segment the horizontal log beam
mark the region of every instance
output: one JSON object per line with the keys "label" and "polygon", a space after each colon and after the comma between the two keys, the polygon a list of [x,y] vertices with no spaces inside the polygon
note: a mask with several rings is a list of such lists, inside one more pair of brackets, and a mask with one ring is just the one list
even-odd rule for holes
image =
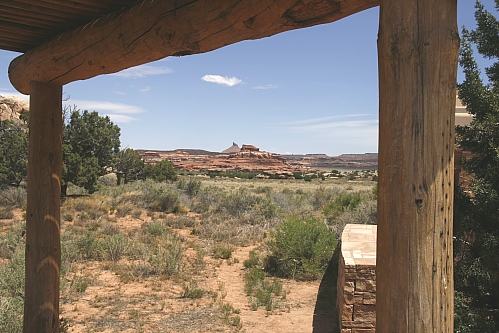
{"label": "horizontal log beam", "polygon": [[262,38],[286,31],[331,22],[372,7],[379,5],[379,0],[187,0],[171,1],[147,0],[126,11],[101,18],[73,31],[67,32],[14,59],[9,67],[9,76],[12,84],[19,91],[25,94],[30,94],[30,81],[35,81],[62,85],[78,80],[83,80],[103,74],[115,73],[124,69],[143,64],[170,56],[180,56],[207,52],[240,41]]}

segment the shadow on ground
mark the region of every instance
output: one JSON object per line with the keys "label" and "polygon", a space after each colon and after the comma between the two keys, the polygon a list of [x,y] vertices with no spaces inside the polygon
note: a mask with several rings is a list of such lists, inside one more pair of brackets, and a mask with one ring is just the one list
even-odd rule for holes
{"label": "shadow on ground", "polygon": [[319,287],[314,313],[313,322],[313,333],[339,333],[338,322],[338,316],[336,308],[336,304],[338,269],[338,262],[341,249],[341,245],[339,242],[330,261]]}

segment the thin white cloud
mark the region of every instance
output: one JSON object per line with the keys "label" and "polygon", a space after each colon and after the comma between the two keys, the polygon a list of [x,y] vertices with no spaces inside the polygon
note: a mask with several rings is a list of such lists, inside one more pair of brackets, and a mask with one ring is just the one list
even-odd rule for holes
{"label": "thin white cloud", "polygon": [[151,90],[152,88],[148,86],[145,87],[138,90],[140,91],[138,92],[145,93]]}
{"label": "thin white cloud", "polygon": [[3,97],[12,96],[24,99],[29,101],[29,95],[25,95],[20,93],[16,91],[0,90],[0,96],[5,96]]}
{"label": "thin white cloud", "polygon": [[252,87],[253,90],[263,90],[276,89],[280,86],[273,84],[269,84],[265,85],[260,85]]}
{"label": "thin white cloud", "polygon": [[299,126],[289,127],[290,130],[294,132],[315,132],[319,130],[324,130],[328,129],[337,128],[367,127],[375,125],[377,126],[379,120],[349,120],[351,121],[346,121],[330,122],[318,124]]}
{"label": "thin white cloud", "polygon": [[108,116],[111,120],[112,122],[119,123],[128,123],[138,120],[135,118],[127,115],[113,114],[104,114],[104,116]]}
{"label": "thin white cloud", "polygon": [[126,96],[127,94],[126,92],[122,91],[114,91],[114,93],[120,96]]}
{"label": "thin white cloud", "polygon": [[100,113],[125,114],[133,114],[142,113],[146,111],[146,110],[138,106],[128,104],[120,103],[105,101],[83,100],[69,100],[64,104],[72,105],[76,105],[76,107],[83,110],[96,111]]}
{"label": "thin white cloud", "polygon": [[231,87],[236,85],[242,83],[243,81],[235,77],[231,77],[216,75],[206,75],[201,78],[201,79],[206,82],[214,83],[224,85]]}
{"label": "thin white cloud", "polygon": [[142,78],[153,75],[159,75],[170,74],[174,72],[171,68],[167,67],[160,67],[149,65],[142,65],[126,69],[117,73],[111,74],[111,75],[120,77],[129,78]]}
{"label": "thin white cloud", "polygon": [[310,138],[314,137],[316,140],[336,142],[353,147],[371,147],[368,149],[377,149],[379,125],[378,119],[372,119],[376,116],[369,114],[351,114],[307,119],[281,124],[281,130],[287,133],[291,133],[296,136],[302,135],[303,137]]}
{"label": "thin white cloud", "polygon": [[317,123],[323,122],[329,120],[342,118],[361,117],[369,116],[369,114],[348,114],[344,115],[337,115],[324,117],[312,118],[302,120],[294,121],[283,123],[285,125],[301,125]]}

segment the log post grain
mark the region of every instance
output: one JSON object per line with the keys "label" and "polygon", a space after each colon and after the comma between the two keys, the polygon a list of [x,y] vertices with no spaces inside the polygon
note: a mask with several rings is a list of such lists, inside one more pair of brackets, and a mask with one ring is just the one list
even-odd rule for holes
{"label": "log post grain", "polygon": [[453,255],[452,251],[454,118],[456,80],[459,39],[457,27],[457,0],[381,0],[378,43],[379,65],[380,112],[377,271],[377,308],[376,331],[381,333],[428,332],[453,332]]}
{"label": "log post grain", "polygon": [[62,167],[62,87],[45,83],[31,82],[31,88],[29,126],[28,189],[26,219],[26,250],[24,322],[24,333],[38,333],[59,332],[59,287],[61,254],[60,231],[60,199]]}
{"label": "log post grain", "polygon": [[29,82],[33,80],[61,85],[78,80],[84,80],[98,75],[118,72],[124,69],[164,58],[168,56],[181,56],[206,52],[244,40],[264,38],[285,31],[336,21],[347,16],[378,5],[380,0],[183,0],[175,1],[145,0],[128,10],[103,17],[73,31],[67,32],[13,60],[9,68],[9,76],[12,84],[18,91],[29,95]]}

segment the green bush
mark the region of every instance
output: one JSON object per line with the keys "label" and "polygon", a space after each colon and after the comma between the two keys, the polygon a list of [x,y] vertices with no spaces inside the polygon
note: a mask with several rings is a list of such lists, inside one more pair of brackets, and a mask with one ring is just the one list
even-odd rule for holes
{"label": "green bush", "polygon": [[229,245],[220,245],[213,247],[213,257],[216,259],[228,259],[232,256],[233,248]]}
{"label": "green bush", "polygon": [[151,266],[151,274],[156,274],[173,275],[180,272],[182,261],[182,254],[183,252],[180,240],[177,234],[170,234],[160,239],[157,245],[150,247],[148,262]]}
{"label": "green bush", "polygon": [[81,237],[79,237],[75,240],[76,246],[81,259],[99,259],[99,248],[98,250],[99,245],[95,233],[91,231],[87,231],[86,234]]}
{"label": "green bush", "polygon": [[22,332],[24,296],[25,266],[23,242],[19,242],[16,246],[10,249],[9,261],[5,263],[0,263],[0,332]]}
{"label": "green bush", "polygon": [[152,222],[145,224],[144,230],[146,234],[156,237],[157,236],[161,236],[165,235],[170,232],[168,228],[160,221],[152,221]]}
{"label": "green bush", "polygon": [[12,219],[14,218],[14,214],[13,213],[12,208],[8,207],[0,207],[0,220],[3,219]]}
{"label": "green bush", "polygon": [[244,260],[243,264],[245,268],[251,268],[261,264],[261,260],[260,256],[256,253],[257,252],[253,250],[249,252],[249,258],[245,260]]}
{"label": "green bush", "polygon": [[11,206],[17,208],[26,208],[27,194],[26,189],[22,187],[9,187],[4,189],[0,189],[0,206]]}
{"label": "green bush", "polygon": [[265,272],[259,267],[254,266],[244,275],[245,283],[245,291],[247,296],[249,296],[250,304],[252,310],[256,310],[262,305],[267,311],[271,311],[278,307],[279,303],[275,296],[282,296],[282,284],[279,280],[275,279],[268,281],[265,276]]}
{"label": "green bush", "polygon": [[280,224],[272,234],[273,238],[268,242],[268,246],[270,253],[265,262],[265,268],[270,273],[283,277],[302,279],[317,279],[321,277],[325,270],[333,253],[337,242],[335,233],[330,230],[323,222],[313,218],[308,218],[290,217]]}
{"label": "green bush", "polygon": [[183,291],[180,297],[184,298],[197,299],[203,297],[203,296],[205,292],[203,289],[199,288],[196,280],[192,280],[187,284],[182,285]]}
{"label": "green bush", "polygon": [[101,254],[103,259],[113,261],[117,261],[121,259],[124,255],[128,254],[130,247],[130,243],[127,237],[121,234],[117,234],[113,235],[109,235],[104,238],[100,243],[100,248]]}
{"label": "green bush", "polygon": [[344,212],[348,210],[353,210],[358,207],[362,200],[363,196],[361,192],[356,192],[352,193],[347,193],[341,194],[333,200],[324,206],[323,211],[324,214],[330,221],[337,217]]}
{"label": "green bush", "polygon": [[187,183],[187,185],[185,189],[186,192],[189,197],[193,197],[193,196],[197,195],[201,187],[202,181],[197,179],[191,178]]}
{"label": "green bush", "polygon": [[236,191],[234,191],[227,193],[225,193],[219,205],[218,210],[231,216],[238,217],[244,213],[250,210],[258,203],[260,198],[258,196],[254,195],[248,190],[245,188],[240,188]]}

